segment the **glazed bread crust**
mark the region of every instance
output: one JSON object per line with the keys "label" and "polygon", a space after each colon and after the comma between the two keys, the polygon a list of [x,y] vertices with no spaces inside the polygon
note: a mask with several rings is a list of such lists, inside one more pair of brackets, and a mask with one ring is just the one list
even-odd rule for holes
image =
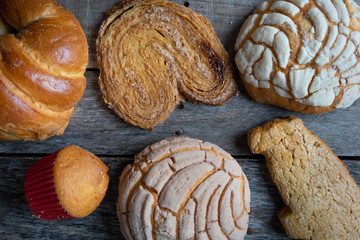
{"label": "glazed bread crust", "polygon": [[67,125],[75,105],[81,98],[85,89],[86,80],[84,74],[88,61],[88,49],[85,35],[79,23],[72,13],[64,9],[53,0],[2,0],[0,4],[0,12],[3,18],[1,28],[4,33],[10,25],[16,34],[9,33],[0,36],[0,140],[43,140],[56,134],[62,134]]}
{"label": "glazed bread crust", "polygon": [[100,88],[103,94],[104,100],[118,115],[126,121],[141,128],[150,130],[165,120],[174,109],[175,105],[186,98],[193,102],[215,105],[221,105],[238,93],[229,56],[216,35],[215,31],[206,18],[187,8],[172,2],[154,0],[148,1],[125,1],[110,10],[99,31],[97,42],[97,51],[98,63],[101,71],[99,81]]}
{"label": "glazed bread crust", "polygon": [[102,161],[93,154],[82,148],[75,146],[68,146],[58,152],[56,158],[53,169],[54,181],[55,190],[60,204],[66,211],[70,215],[77,218],[84,217],[93,212],[99,205],[103,199],[106,193],[109,181],[109,178],[107,174],[108,169]]}
{"label": "glazed bread crust", "polygon": [[272,178],[286,206],[278,212],[279,219],[289,237],[296,239],[335,239],[360,239],[360,189],[343,164],[324,142],[305,127],[300,119],[293,117],[283,119],[275,119],[248,132],[248,144],[252,152],[265,155],[266,163]]}

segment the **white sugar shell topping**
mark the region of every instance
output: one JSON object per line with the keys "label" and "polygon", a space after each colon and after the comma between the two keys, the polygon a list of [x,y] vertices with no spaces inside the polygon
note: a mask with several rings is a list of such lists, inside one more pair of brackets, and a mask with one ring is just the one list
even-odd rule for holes
{"label": "white sugar shell topping", "polygon": [[360,83],[360,8],[352,0],[273,0],[261,4],[244,23],[237,38],[235,48],[237,52],[235,60],[241,74],[245,82],[257,88],[265,88],[273,91],[281,97],[292,99],[300,103],[317,107],[325,107],[334,106],[338,108],[344,108],[349,106],[360,97],[359,87]]}
{"label": "white sugar shell topping", "polygon": [[300,12],[300,9],[298,7],[291,3],[284,1],[276,1],[270,8],[270,10],[278,10],[282,11],[287,14],[293,16],[294,16]]}
{"label": "white sugar shell topping", "polygon": [[250,208],[250,189],[246,177],[238,163],[226,152],[213,144],[190,138],[177,137],[163,140],[148,147],[136,156],[134,164],[127,166],[121,174],[119,186],[118,215],[122,232],[126,239],[217,239],[243,239],[247,231]]}

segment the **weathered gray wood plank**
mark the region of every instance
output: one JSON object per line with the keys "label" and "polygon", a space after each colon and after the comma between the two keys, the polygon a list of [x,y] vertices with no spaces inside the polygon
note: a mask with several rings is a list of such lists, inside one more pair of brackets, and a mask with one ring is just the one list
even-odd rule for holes
{"label": "weathered gray wood plank", "polygon": [[[1,239],[7,240],[30,239],[124,239],[121,235],[118,220],[116,214],[116,202],[118,194],[118,178],[125,165],[132,162],[132,158],[116,157],[100,157],[109,168],[110,184],[106,195],[103,201],[97,210],[89,216],[81,219],[56,221],[42,221],[32,216],[26,204],[23,194],[23,181],[26,171],[31,164],[41,157],[40,156],[26,157],[0,156],[0,233]],[[239,163],[242,167],[247,176],[250,183],[251,193],[251,202],[250,227],[252,230],[252,235],[247,235],[246,239],[287,239],[286,235],[283,230],[276,215],[276,211],[282,207],[282,201],[272,181],[265,165],[265,161],[262,159],[238,159]],[[360,161],[349,160],[345,160],[344,163],[349,169],[356,182],[360,184]]]}
{"label": "weathered gray wood plank", "polygon": [[[254,102],[248,97],[240,82],[240,93],[223,106],[215,107],[185,103],[184,108],[177,108],[166,121],[150,133],[125,123],[106,107],[102,100],[97,83],[98,74],[96,60],[95,40],[100,25],[105,16],[105,11],[120,1],[118,0],[57,0],[63,6],[75,14],[83,27],[88,38],[90,58],[89,70],[86,74],[88,82],[84,97],[77,106],[64,136],[54,137],[44,142],[18,142],[14,143],[0,142],[0,239],[122,239],[115,211],[118,177],[126,164],[131,162],[132,158],[118,157],[103,157],[104,162],[108,165],[111,179],[108,192],[103,202],[95,212],[86,218],[68,221],[59,221],[45,222],[32,217],[25,203],[23,195],[23,178],[27,168],[43,154],[51,153],[67,145],[74,144],[81,146],[97,154],[106,155],[134,155],[150,144],[172,135],[178,131],[183,135],[213,142],[232,154],[241,157],[239,161],[248,177],[252,192],[252,212],[250,218],[250,227],[254,230],[253,234],[247,236],[246,239],[287,239],[276,216],[276,212],[282,205],[281,199],[270,178],[263,159],[257,160],[248,158],[250,154],[246,142],[246,131],[273,118],[294,115],[303,119],[306,126],[326,142],[337,155],[350,156],[352,160],[343,161],[356,181],[360,183],[360,148],[360,100],[348,109],[321,115],[305,115]],[[242,22],[262,0],[188,0],[190,8],[209,18],[230,56],[234,56],[233,46]],[[3,153],[20,153],[22,157]],[[187,0],[174,0],[181,5]],[[359,5],[360,0],[355,0]]]}
{"label": "weathered gray wood plank", "polygon": [[[66,132],[63,136],[52,138],[44,142],[26,142],[12,143],[0,142],[0,153],[40,153],[51,152],[70,144],[75,144],[90,149],[95,153],[124,155],[135,154],[143,149],[147,145],[173,135],[177,131],[184,135],[209,141],[219,145],[234,155],[249,155],[245,137],[248,130],[270,119],[292,115],[298,116],[304,120],[306,126],[326,142],[337,155],[348,156],[360,156],[360,124],[358,120],[360,116],[360,105],[359,101],[350,108],[321,115],[306,115],[292,112],[275,107],[257,103],[250,100],[240,81],[240,77],[236,75],[239,82],[240,90],[239,96],[235,97],[222,107],[213,107],[186,103],[184,109],[177,108],[165,122],[159,126],[151,133],[132,126],[124,122],[104,105],[97,83],[98,71],[92,70],[86,73],[88,82],[84,97],[77,106]],[[229,43],[228,50],[232,51],[235,38],[242,22],[252,11],[260,1],[213,0],[209,1],[200,0],[198,1],[188,1],[191,8],[201,13],[209,18],[224,43]],[[83,0],[79,1],[65,0],[59,0],[61,4],[75,14],[84,28],[89,42],[91,59],[95,59],[95,40],[99,26],[105,15],[105,11],[118,2],[117,0]],[[176,1],[181,5],[186,1]],[[96,66],[89,64],[90,68]]]}
{"label": "weathered gray wood plank", "polygon": [[292,112],[272,106],[258,103],[250,99],[242,88],[239,95],[231,99],[227,104],[217,107],[189,103],[185,103],[184,108],[177,108],[164,123],[155,128],[152,132],[143,130],[126,123],[116,115],[104,103],[97,83],[98,71],[91,71],[86,73],[87,79],[87,88],[84,96],[77,106],[71,119],[68,128],[63,136],[56,136],[43,142],[0,142],[0,153],[43,153],[52,152],[71,144],[79,145],[97,154],[108,154],[125,155],[136,154],[147,146],[164,138],[172,136],[176,131],[180,131],[182,135],[209,141],[220,146],[233,155],[247,155],[251,154],[247,147],[246,136],[247,131],[254,127],[274,118],[294,115],[304,120],[305,125],[327,143],[337,155],[346,156],[360,156],[360,106],[359,100],[353,106],[345,110],[338,110],[330,113],[319,115],[309,115]]}

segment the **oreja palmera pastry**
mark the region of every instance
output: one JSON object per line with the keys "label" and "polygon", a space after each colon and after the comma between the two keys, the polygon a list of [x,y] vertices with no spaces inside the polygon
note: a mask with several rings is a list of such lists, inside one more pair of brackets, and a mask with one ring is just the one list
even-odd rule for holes
{"label": "oreja palmera pastry", "polygon": [[59,4],[52,0],[0,0],[0,34],[0,63],[0,140],[44,140],[56,134],[62,134],[67,126],[75,104],[80,100],[85,89],[86,80],[84,76],[88,60],[88,49],[85,35],[79,23],[72,13],[62,8]]}
{"label": "oreja palmera pastry", "polygon": [[178,137],[163,140],[148,147],[135,157],[134,164],[126,166],[120,177],[118,207],[118,215],[122,232],[126,239],[158,240],[163,239],[233,239],[239,240],[243,239],[247,231],[250,208],[250,191],[247,179],[238,163],[226,152],[213,144],[190,138]]}
{"label": "oreja palmera pastry", "polygon": [[220,105],[225,103],[228,99],[237,94],[237,89],[228,55],[216,35],[214,30],[206,18],[187,8],[171,2],[154,0],[130,1],[125,0],[118,6],[112,9],[100,28],[97,44],[98,63],[101,71],[99,83],[104,99],[108,106],[127,122],[145,129],[152,129],[166,119],[174,109],[175,105],[185,97],[191,101],[213,105]]}
{"label": "oreja palmera pastry", "polygon": [[236,61],[244,84],[250,96],[260,102],[272,104],[295,111],[306,113],[322,113],[331,111],[335,109],[349,107],[360,95],[360,9],[352,0],[291,0],[287,1],[274,0],[262,3],[244,23],[237,38],[235,48],[237,52]]}
{"label": "oreja palmera pastry", "polygon": [[80,218],[88,215],[94,211],[99,205],[103,199],[106,193],[109,181],[107,173],[108,169],[104,163],[93,154],[82,148],[75,146],[68,146],[63,149],[39,160],[30,167],[25,175],[24,186],[25,199],[33,215],[44,220],[54,220]]}
{"label": "oreja palmera pastry", "polygon": [[329,240],[348,239],[360,239],[360,189],[343,164],[324,142],[305,127],[300,119],[293,117],[289,117],[285,119],[275,119],[248,132],[248,144],[252,152],[265,155],[266,163],[272,178],[286,206],[278,212],[280,221],[289,237],[295,239]]}

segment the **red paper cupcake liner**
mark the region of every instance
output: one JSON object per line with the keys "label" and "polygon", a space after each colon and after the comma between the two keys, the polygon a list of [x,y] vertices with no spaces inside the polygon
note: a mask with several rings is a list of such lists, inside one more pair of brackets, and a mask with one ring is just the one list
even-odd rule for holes
{"label": "red paper cupcake liner", "polygon": [[53,179],[53,166],[58,152],[52,154],[41,159],[32,165],[28,170],[25,176],[24,187],[25,198],[28,205],[33,215],[41,219],[46,220],[73,219],[76,218],[71,216],[64,210],[60,204],[55,191]]}

